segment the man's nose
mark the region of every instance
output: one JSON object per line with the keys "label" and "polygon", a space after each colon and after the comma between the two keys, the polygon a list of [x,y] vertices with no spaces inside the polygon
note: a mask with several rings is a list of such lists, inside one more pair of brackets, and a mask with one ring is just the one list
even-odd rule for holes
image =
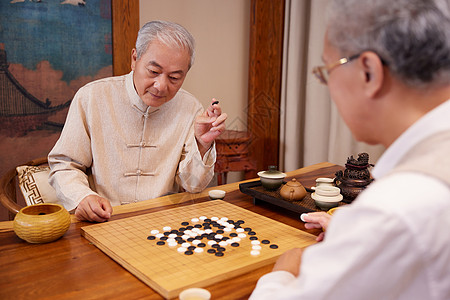
{"label": "man's nose", "polygon": [[158,76],[158,78],[156,78],[154,84],[155,88],[156,88],[160,91],[166,91],[166,90],[168,86],[167,78],[164,76]]}

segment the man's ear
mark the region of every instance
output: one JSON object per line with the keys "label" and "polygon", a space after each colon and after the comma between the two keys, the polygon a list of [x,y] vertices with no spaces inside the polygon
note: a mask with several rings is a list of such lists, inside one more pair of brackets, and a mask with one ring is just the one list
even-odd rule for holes
{"label": "man's ear", "polygon": [[131,70],[133,70],[134,72],[136,62],[137,60],[137,52],[135,48],[133,48],[131,52]]}
{"label": "man's ear", "polygon": [[377,54],[371,51],[365,51],[359,56],[358,61],[360,66],[365,75],[364,87],[366,95],[371,98],[375,98],[382,88],[385,80],[383,65],[381,60]]}

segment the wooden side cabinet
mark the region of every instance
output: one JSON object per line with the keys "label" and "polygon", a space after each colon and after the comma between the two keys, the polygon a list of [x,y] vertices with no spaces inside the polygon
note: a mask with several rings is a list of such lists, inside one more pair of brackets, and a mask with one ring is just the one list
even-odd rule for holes
{"label": "wooden side cabinet", "polygon": [[251,172],[255,170],[255,164],[249,159],[248,150],[251,139],[250,133],[243,131],[225,130],[219,138],[216,139],[216,144],[217,158],[215,166],[215,172],[217,173],[218,185],[226,184],[227,178],[227,173],[233,171],[244,171],[246,174],[246,178]]}

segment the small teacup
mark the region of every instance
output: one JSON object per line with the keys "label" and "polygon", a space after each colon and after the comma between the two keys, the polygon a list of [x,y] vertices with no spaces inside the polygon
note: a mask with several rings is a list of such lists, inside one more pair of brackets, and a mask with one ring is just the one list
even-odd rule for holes
{"label": "small teacup", "polygon": [[211,200],[223,199],[225,196],[226,192],[222,190],[210,190],[208,193],[209,196]]}
{"label": "small teacup", "polygon": [[315,190],[317,187],[322,186],[330,186],[335,187],[334,178],[328,178],[320,177],[316,179],[316,186],[311,187],[311,189]]}

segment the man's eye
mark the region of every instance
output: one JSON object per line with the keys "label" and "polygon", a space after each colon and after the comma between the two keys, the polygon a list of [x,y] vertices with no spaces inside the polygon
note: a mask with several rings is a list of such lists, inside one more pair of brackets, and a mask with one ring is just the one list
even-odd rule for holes
{"label": "man's eye", "polygon": [[171,76],[170,79],[174,81],[176,81],[180,79],[181,78]]}

